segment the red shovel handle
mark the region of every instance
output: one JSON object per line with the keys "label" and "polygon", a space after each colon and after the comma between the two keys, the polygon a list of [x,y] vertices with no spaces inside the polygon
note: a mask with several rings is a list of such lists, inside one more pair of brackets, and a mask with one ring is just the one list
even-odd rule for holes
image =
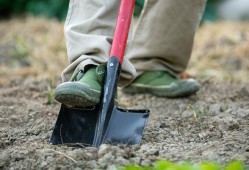
{"label": "red shovel handle", "polygon": [[121,0],[121,2],[118,17],[115,31],[110,55],[110,57],[116,56],[120,63],[121,64],[122,64],[125,50],[126,49],[126,45],[129,32],[130,25],[133,13],[135,2],[135,0]]}

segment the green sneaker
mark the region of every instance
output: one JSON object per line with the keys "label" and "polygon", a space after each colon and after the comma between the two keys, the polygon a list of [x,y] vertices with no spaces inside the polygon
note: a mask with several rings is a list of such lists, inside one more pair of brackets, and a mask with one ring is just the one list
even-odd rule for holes
{"label": "green sneaker", "polygon": [[165,71],[147,71],[137,78],[129,85],[123,89],[124,92],[129,93],[149,93],[155,95],[155,96],[172,98],[179,97],[185,97],[190,95],[193,94],[199,90],[200,86],[198,82],[196,80],[192,79],[181,80],[174,77],[172,75]]}
{"label": "green sneaker", "polygon": [[88,69],[85,73],[81,70],[74,76],[70,82],[66,82],[61,84],[56,87],[54,95],[56,100],[61,103],[69,106],[78,107],[83,107],[94,106],[100,102],[101,91],[103,82],[104,74],[104,66],[100,65],[102,66],[96,67],[92,67]]}

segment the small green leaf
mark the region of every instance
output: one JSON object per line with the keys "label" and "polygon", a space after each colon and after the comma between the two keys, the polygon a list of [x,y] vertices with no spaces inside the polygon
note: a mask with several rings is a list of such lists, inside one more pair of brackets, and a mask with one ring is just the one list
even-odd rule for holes
{"label": "small green leaf", "polygon": [[201,170],[221,170],[221,167],[214,163],[210,162],[204,162],[199,165],[200,169]]}
{"label": "small green leaf", "polygon": [[242,162],[238,161],[233,161],[235,162],[232,162],[226,166],[225,170],[244,170],[244,166]]}
{"label": "small green leaf", "polygon": [[129,165],[127,166],[120,169],[121,170],[143,170],[143,168],[137,165]]}
{"label": "small green leaf", "polygon": [[155,166],[155,170],[165,170],[173,165],[173,163],[168,161],[161,161],[163,160],[159,161],[156,162],[154,168]]}

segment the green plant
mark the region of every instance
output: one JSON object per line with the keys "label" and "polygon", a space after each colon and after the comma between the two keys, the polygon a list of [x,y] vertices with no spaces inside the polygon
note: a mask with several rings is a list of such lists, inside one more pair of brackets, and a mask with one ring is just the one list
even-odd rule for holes
{"label": "green plant", "polygon": [[244,170],[245,168],[243,164],[239,161],[235,161],[231,163],[226,166],[225,170]]}
{"label": "green plant", "polygon": [[28,56],[30,52],[30,48],[29,50],[28,46],[25,41],[23,37],[22,36],[18,36],[14,38],[15,43],[14,48],[12,52],[12,57],[15,59],[20,59],[28,57]]}
{"label": "green plant", "polygon": [[222,166],[216,163],[210,162],[201,162],[197,164],[192,164],[188,162],[183,162],[175,163],[167,161],[162,160],[155,162],[154,166],[146,167],[144,167],[136,165],[130,165],[123,167],[122,167],[117,170],[246,170],[246,169],[241,161],[234,161],[225,166],[222,167]]}
{"label": "green plant", "polygon": [[54,98],[54,85],[53,80],[54,79],[50,78],[48,80],[47,90],[45,94],[47,99],[46,105],[47,104],[53,104],[55,99]]}

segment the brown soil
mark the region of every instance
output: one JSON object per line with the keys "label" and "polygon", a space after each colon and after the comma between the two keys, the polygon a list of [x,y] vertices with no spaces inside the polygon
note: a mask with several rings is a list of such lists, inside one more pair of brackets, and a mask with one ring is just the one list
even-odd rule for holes
{"label": "brown soil", "polygon": [[112,169],[119,166],[134,163],[141,165],[151,165],[155,160],[164,159],[178,162],[186,160],[196,162],[210,160],[224,164],[238,158],[249,166],[249,93],[243,87],[248,83],[249,59],[249,24],[243,23],[219,23],[202,25],[198,32],[192,58],[189,69],[189,73],[197,78],[202,86],[198,93],[188,98],[170,99],[156,97],[149,95],[128,95],[120,92],[119,99],[121,104],[130,108],[150,108],[151,116],[143,138],[142,144],[133,146],[120,146],[102,145],[100,149],[90,148],[75,148],[63,146],[54,146],[48,143],[60,106],[52,97],[54,86],[60,83],[59,74],[67,66],[66,51],[63,36],[63,23],[37,18],[27,18],[25,19],[15,19],[0,22],[0,169]]}

